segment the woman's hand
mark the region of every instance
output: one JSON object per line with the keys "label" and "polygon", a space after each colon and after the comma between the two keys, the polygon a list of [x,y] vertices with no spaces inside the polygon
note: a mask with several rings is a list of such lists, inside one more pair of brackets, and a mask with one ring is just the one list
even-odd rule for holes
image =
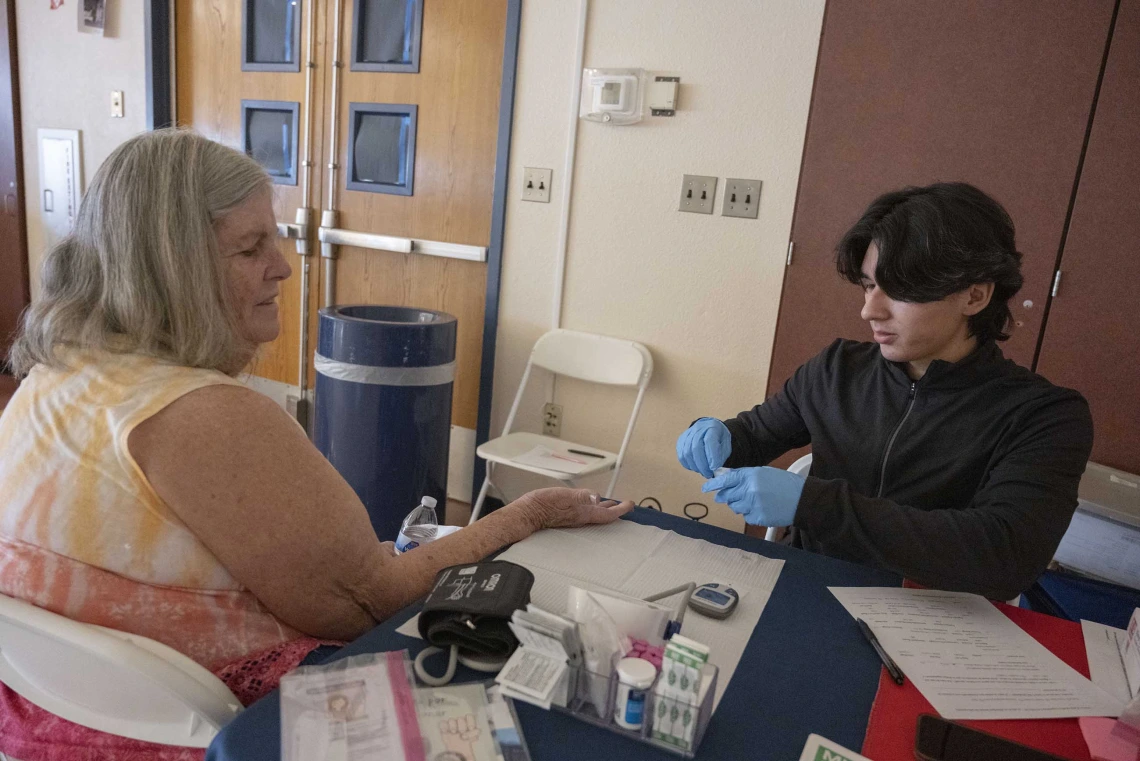
{"label": "woman's hand", "polygon": [[619,502],[606,499],[587,489],[576,489],[553,487],[529,492],[515,502],[533,520],[534,530],[546,528],[572,527],[613,522],[634,508],[632,501]]}

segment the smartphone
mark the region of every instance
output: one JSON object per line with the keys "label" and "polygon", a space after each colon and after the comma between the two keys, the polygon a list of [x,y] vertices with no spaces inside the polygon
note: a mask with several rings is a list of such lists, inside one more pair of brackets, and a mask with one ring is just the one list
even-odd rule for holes
{"label": "smartphone", "polygon": [[983,761],[991,759],[995,761],[1066,761],[1061,757],[1017,743],[1013,741],[955,723],[931,714],[923,714],[919,717],[916,734],[915,757],[918,761]]}

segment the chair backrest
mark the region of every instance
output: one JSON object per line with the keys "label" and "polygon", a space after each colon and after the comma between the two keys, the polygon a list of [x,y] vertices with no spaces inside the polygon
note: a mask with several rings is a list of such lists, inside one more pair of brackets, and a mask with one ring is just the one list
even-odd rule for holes
{"label": "chair backrest", "polygon": [[615,385],[639,386],[652,374],[653,358],[646,347],[634,341],[563,329],[549,331],[537,341],[531,353],[531,362],[552,372],[595,383]]}
{"label": "chair backrest", "polygon": [[812,462],[812,454],[809,453],[799,458],[788,467],[787,470],[792,473],[799,475],[807,476],[809,474]]}
{"label": "chair backrest", "polygon": [[242,706],[222,681],[192,659],[154,640],[72,620],[20,600],[0,595],[0,680],[24,698],[55,715],[96,730],[149,742],[206,748],[218,731],[242,710]]}
{"label": "chair backrest", "polygon": [[[808,453],[795,461],[787,468],[788,472],[794,473],[798,475],[807,476],[810,471],[812,460],[812,454]],[[783,533],[783,527],[768,527],[764,538],[768,541],[777,541]]]}

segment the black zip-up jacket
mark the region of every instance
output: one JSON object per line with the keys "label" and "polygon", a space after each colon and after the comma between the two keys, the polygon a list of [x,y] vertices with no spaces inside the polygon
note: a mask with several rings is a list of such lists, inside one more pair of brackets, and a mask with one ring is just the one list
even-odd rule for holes
{"label": "black zip-up jacket", "polygon": [[877,345],[840,339],[802,366],[768,401],[725,422],[733,438],[727,467],[763,466],[787,451],[811,444],[813,462],[800,499],[791,533],[793,546],[892,571],[925,586],[978,593],[994,599],[1009,599],[1026,590],[1046,567],[1068,526],[1077,503],[1077,488],[1091,449],[1093,432],[1087,402],[1078,392],[1056,386],[1005,358],[995,342],[987,342],[957,364],[935,360],[918,382],[910,380],[903,366],[883,358]]}

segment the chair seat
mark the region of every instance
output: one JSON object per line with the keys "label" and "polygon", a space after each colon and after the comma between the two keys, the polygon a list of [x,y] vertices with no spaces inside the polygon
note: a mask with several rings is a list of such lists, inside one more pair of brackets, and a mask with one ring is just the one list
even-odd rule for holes
{"label": "chair seat", "polygon": [[[564,482],[598,473],[613,470],[617,459],[617,454],[593,447],[577,444],[563,439],[526,432],[514,432],[487,442],[477,448],[477,454],[485,460],[506,465],[518,469],[547,476]],[[545,447],[556,453],[579,459],[588,459],[593,461],[579,472],[571,474],[518,462],[514,459],[531,451],[536,447]],[[603,456],[599,458],[591,458],[569,453],[570,449],[592,452]]]}

